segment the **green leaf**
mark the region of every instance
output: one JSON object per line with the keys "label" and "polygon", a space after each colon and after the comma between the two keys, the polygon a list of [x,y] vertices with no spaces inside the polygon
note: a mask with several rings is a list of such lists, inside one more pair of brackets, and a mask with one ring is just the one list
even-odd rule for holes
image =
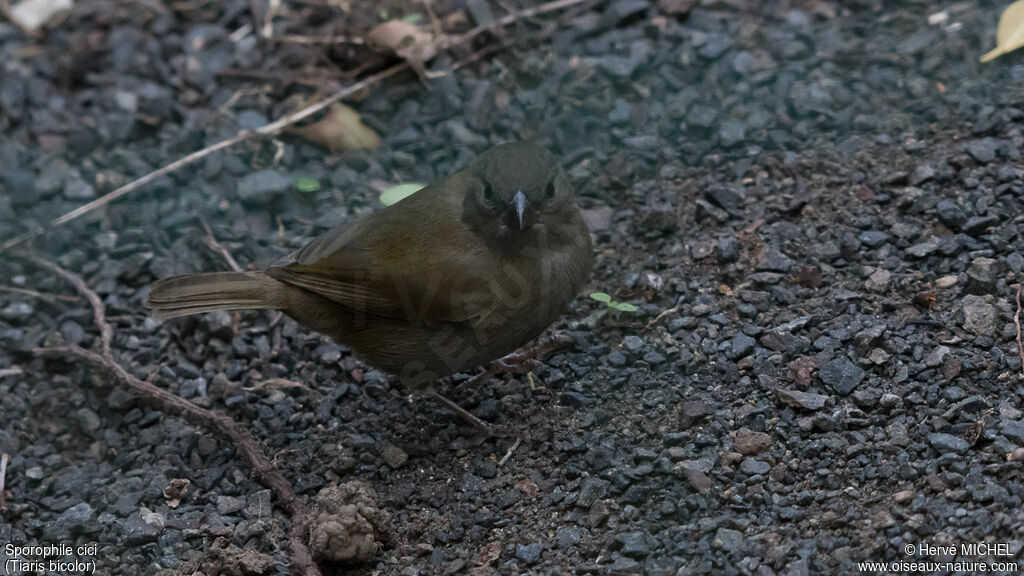
{"label": "green leaf", "polygon": [[381,20],[388,20],[389,18],[389,13],[387,9],[381,9],[379,13],[379,16]]}
{"label": "green leaf", "polygon": [[594,300],[608,304],[612,303],[611,302],[611,298],[608,294],[601,292],[590,293],[590,297]]}
{"label": "green leaf", "polygon": [[401,21],[414,25],[418,25],[422,19],[422,15],[418,13],[411,13],[407,14],[401,18]]}
{"label": "green leaf", "polygon": [[626,303],[615,302],[610,304],[610,306],[622,312],[634,312],[638,310],[636,306]]}
{"label": "green leaf", "polygon": [[305,193],[311,193],[319,191],[321,187],[319,182],[317,179],[309,177],[300,177],[295,184],[295,188],[299,191]]}
{"label": "green leaf", "polygon": [[390,206],[413,194],[423,188],[423,184],[414,183],[398,184],[380,194],[380,202],[386,206]]}

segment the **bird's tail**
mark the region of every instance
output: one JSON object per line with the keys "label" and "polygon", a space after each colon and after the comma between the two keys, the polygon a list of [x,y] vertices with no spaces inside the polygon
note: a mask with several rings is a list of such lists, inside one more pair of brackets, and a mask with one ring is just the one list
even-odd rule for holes
{"label": "bird's tail", "polygon": [[160,280],[153,284],[147,304],[153,310],[156,317],[165,319],[220,310],[259,309],[277,308],[272,301],[279,283],[260,272],[214,272],[182,275]]}

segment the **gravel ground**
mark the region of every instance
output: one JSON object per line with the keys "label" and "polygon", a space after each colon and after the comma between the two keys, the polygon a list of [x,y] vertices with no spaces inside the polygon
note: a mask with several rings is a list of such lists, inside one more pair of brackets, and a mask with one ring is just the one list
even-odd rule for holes
{"label": "gravel ground", "polygon": [[[1002,2],[614,0],[588,8],[539,43],[535,20],[510,28],[511,47],[425,85],[408,73],[376,87],[355,107],[384,140],[380,149],[337,157],[292,135],[219,153],[39,239],[36,250],[87,279],[103,299],[115,324],[114,355],[134,374],[246,424],[300,494],[312,502],[323,488],[358,480],[363,516],[374,523],[376,543],[356,566],[324,565],[327,574],[590,573],[799,575],[853,573],[859,560],[960,560],[1016,562],[1023,540],[1024,389],[1015,339],[1016,285],[1024,274],[1022,55],[980,66],[976,58],[992,47]],[[328,228],[379,208],[373,182],[428,181],[450,172],[496,142],[533,138],[559,154],[584,206],[600,254],[590,286],[640,309],[620,314],[582,295],[556,328],[573,336],[575,347],[547,359],[533,376],[499,376],[460,401],[483,419],[519,427],[524,440],[474,441],[473,432],[430,402],[410,395],[341,347],[272,313],[216,314],[164,323],[149,318],[143,305],[150,281],[170,274],[224,268],[224,261],[202,243],[202,220],[242,266],[267,264]],[[2,291],[0,303],[0,450],[10,455],[0,544],[98,543],[92,559],[102,574],[287,574],[287,517],[228,445],[200,429],[141,405],[80,363],[35,358],[32,348],[64,342],[96,346],[87,302]],[[42,41],[0,22],[0,237],[6,239],[192,151],[279,116],[315,90],[340,87],[348,65],[366,59],[356,48],[263,45],[231,34],[250,21],[249,3],[83,2]],[[320,6],[293,27],[359,34],[379,18],[376,5],[353,3],[348,21]],[[70,285],[8,255],[0,264],[0,285],[72,296]],[[959,554],[960,544],[1005,544],[988,555]],[[907,555],[904,548],[924,543],[959,550]],[[302,176],[320,181],[318,193],[295,190]],[[394,2],[392,15],[423,9],[420,3]],[[318,506],[321,521],[342,514],[328,502]],[[462,2],[437,4],[441,15],[459,13]]]}

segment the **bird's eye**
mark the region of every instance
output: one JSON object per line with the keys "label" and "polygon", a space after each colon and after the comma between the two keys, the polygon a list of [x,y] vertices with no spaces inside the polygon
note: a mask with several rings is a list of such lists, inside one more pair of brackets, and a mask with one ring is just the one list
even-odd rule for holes
{"label": "bird's eye", "polygon": [[553,178],[548,183],[545,189],[545,197],[550,199],[550,198],[554,197],[555,193],[555,183]]}

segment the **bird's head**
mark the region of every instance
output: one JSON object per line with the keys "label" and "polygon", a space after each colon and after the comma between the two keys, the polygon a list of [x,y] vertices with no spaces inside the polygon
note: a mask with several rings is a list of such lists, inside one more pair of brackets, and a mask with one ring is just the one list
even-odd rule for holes
{"label": "bird's head", "polygon": [[544,149],[530,143],[509,143],[496,146],[483,154],[468,168],[471,177],[468,181],[471,188],[465,199],[464,219],[488,239],[501,245],[515,245],[558,222],[559,215],[576,207],[576,201],[566,177],[553,155]]}

